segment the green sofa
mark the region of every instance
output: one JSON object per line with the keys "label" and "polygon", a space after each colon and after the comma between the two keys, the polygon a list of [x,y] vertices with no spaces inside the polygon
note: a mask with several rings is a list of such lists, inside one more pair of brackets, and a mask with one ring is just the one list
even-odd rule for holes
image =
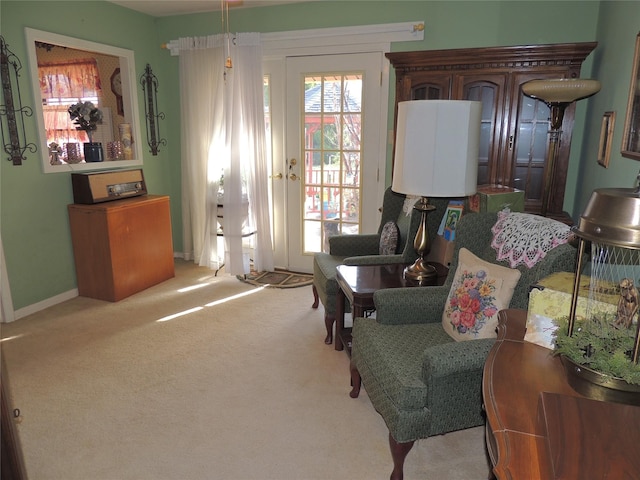
{"label": "green sofa", "polygon": [[[377,291],[374,295],[376,318],[358,318],[354,319],[351,367],[353,399],[358,396],[362,382],[374,407],[384,419],[389,430],[389,439],[394,466],[391,479],[401,479],[404,460],[415,440],[484,424],[481,383],[484,361],[496,339],[481,339],[456,342],[442,327],[442,315],[457,266],[459,249],[465,247],[478,257],[489,262],[507,266],[506,262],[498,262],[496,251],[491,247],[492,227],[497,221],[497,213],[469,213],[462,217],[456,228],[456,243],[450,271],[444,285],[424,288],[402,288]],[[516,266],[521,272],[509,308],[527,309],[530,286],[540,279],[557,271],[574,271],[576,259],[576,248],[568,242],[551,249],[542,260],[531,268],[521,265]]]}
{"label": "green sofa", "polygon": [[[350,235],[340,234],[329,237],[329,253],[321,252],[314,254],[313,271],[313,289],[314,301],[312,307],[316,309],[321,301],[325,311],[324,317],[326,329],[325,344],[331,344],[333,340],[333,326],[335,322],[336,299],[338,287],[336,279],[336,267],[343,264],[352,265],[400,263],[413,263],[417,257],[413,245],[414,238],[419,226],[420,214],[414,211],[408,216],[403,209],[406,196],[392,191],[390,187],[385,190],[380,224],[376,233]],[[379,255],[379,248],[382,229],[387,221],[393,221],[398,225],[400,253],[392,255]],[[435,236],[450,199],[436,198],[429,201],[436,207],[427,217],[428,231],[431,238]],[[348,303],[345,307],[346,312],[351,311]]]}

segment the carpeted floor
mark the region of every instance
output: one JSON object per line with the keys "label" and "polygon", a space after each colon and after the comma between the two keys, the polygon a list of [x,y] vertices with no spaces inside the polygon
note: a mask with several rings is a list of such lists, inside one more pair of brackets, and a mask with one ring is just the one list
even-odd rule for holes
{"label": "carpeted floor", "polygon": [[259,272],[251,271],[250,275],[243,276],[237,276],[238,280],[257,286],[263,286],[277,288],[293,288],[311,285],[313,281],[313,275],[304,273],[291,272],[283,270],[277,270],[272,272]]}
{"label": "carpeted floor", "polygon": [[[322,308],[312,309],[312,288],[272,289],[250,286],[229,275],[215,276],[211,271],[188,262],[176,261],[176,277],[116,303],[79,297],[1,327],[3,355],[8,368],[13,406],[22,412],[22,422],[17,426],[30,480],[327,480],[345,478],[356,480],[388,479],[392,467],[385,424],[372,407],[365,389],[358,399],[350,399],[349,358],[322,342],[325,335]],[[488,478],[483,426],[419,441],[406,459],[405,480],[479,480]]]}

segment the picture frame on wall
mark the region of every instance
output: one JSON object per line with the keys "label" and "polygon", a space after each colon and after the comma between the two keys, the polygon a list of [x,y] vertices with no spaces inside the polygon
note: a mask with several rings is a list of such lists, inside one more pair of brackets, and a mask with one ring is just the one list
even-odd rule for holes
{"label": "picture frame on wall", "polygon": [[635,51],[633,60],[629,93],[626,115],[624,122],[624,128],[622,142],[621,155],[625,157],[640,160],[640,33],[637,34],[635,44]]}
{"label": "picture frame on wall", "polygon": [[598,151],[597,163],[606,168],[608,168],[609,164],[613,134],[615,122],[615,111],[608,111],[603,114]]}

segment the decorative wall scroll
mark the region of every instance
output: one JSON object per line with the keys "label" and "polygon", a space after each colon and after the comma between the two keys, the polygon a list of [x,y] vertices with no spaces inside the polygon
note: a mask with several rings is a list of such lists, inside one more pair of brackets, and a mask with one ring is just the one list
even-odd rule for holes
{"label": "decorative wall scroll", "polygon": [[8,160],[13,162],[13,165],[22,165],[22,161],[26,159],[25,154],[26,149],[33,153],[37,152],[37,146],[33,143],[27,143],[26,138],[24,120],[25,116],[29,117],[34,113],[30,107],[22,105],[21,95],[18,81],[22,67],[20,60],[9,50],[4,38],[0,35],[0,76],[2,87],[3,102],[0,106],[0,127],[2,138],[3,149],[9,156]]}
{"label": "decorative wall scroll", "polygon": [[166,146],[166,140],[160,137],[158,120],[166,118],[164,112],[158,112],[157,99],[158,79],[153,73],[149,64],[147,64],[144,72],[140,78],[140,83],[142,87],[145,100],[145,113],[147,137],[147,142],[150,148],[150,151],[154,156],[158,154],[158,149],[159,145]]}

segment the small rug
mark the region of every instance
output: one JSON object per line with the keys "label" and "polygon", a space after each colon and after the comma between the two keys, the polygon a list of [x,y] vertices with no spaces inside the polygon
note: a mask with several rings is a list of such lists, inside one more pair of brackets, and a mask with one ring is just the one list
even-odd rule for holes
{"label": "small rug", "polygon": [[263,286],[277,288],[293,288],[311,285],[313,281],[313,275],[304,273],[292,272],[284,270],[280,270],[276,269],[276,271],[270,272],[266,271],[258,272],[252,270],[250,274],[244,276],[240,275],[237,275],[238,280],[257,286]]}

